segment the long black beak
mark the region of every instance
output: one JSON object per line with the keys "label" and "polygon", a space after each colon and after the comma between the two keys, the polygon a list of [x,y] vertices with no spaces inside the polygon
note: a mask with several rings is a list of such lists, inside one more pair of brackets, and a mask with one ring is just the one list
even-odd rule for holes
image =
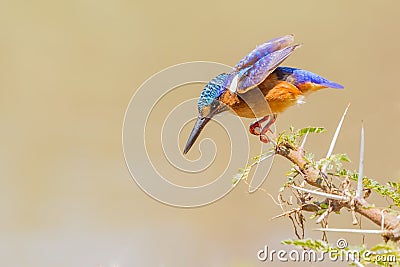
{"label": "long black beak", "polygon": [[197,120],[188,139],[187,143],[184,149],[183,154],[186,154],[190,149],[198,137],[200,133],[204,127],[210,120],[212,118],[206,117],[200,117],[200,115],[197,119]]}

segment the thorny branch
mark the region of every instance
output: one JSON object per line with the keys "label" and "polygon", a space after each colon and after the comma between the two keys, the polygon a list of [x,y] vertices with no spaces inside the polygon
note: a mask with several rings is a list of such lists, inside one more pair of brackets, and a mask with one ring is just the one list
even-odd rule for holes
{"label": "thorny branch", "polygon": [[[285,141],[278,143],[275,147],[275,153],[287,159],[293,163],[295,168],[301,175],[307,184],[318,188],[327,194],[336,195],[343,199],[329,199],[329,210],[335,212],[339,212],[342,208],[346,208],[367,218],[380,227],[382,227],[382,235],[386,240],[399,241],[400,239],[400,221],[397,216],[390,213],[385,209],[373,207],[371,204],[366,201],[364,197],[353,196],[345,192],[345,190],[337,188],[328,180],[326,175],[307,161],[303,147],[297,147],[290,143]],[[353,216],[355,218],[354,213]]]}

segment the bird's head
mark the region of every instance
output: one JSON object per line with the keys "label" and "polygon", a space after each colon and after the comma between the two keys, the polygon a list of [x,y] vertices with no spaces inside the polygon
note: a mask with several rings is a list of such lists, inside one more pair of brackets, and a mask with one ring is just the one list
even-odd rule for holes
{"label": "bird's head", "polygon": [[219,100],[220,96],[225,92],[227,88],[226,83],[229,78],[229,74],[224,73],[219,75],[207,84],[202,91],[200,96],[198,100],[198,116],[195,124],[189,137],[186,145],[182,154],[186,154],[190,149],[198,137],[200,133],[204,127],[211,119],[215,115],[227,110],[229,108]]}

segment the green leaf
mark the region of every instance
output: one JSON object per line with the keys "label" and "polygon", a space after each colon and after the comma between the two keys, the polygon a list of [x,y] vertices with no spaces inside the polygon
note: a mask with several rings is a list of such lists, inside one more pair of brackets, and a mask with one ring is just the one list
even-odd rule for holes
{"label": "green leaf", "polygon": [[[370,189],[376,192],[382,196],[384,196],[390,198],[397,207],[400,207],[400,194],[399,190],[400,184],[395,182],[387,182],[387,183],[383,185],[378,182],[378,181],[365,177],[363,177],[363,184],[364,188]],[[356,173],[352,173],[348,172],[349,176],[351,180],[356,181],[358,180],[358,174]]]}
{"label": "green leaf", "polygon": [[326,209],[328,208],[328,204],[324,203],[321,203],[320,206],[321,208]]}
{"label": "green leaf", "polygon": [[326,132],[326,129],[322,127],[305,127],[307,128],[303,128],[297,131],[297,135],[300,137],[301,137],[306,134],[309,133],[319,133]]}
{"label": "green leaf", "polygon": [[350,160],[348,156],[346,155],[348,154],[342,153],[338,153],[340,154],[335,154],[336,159],[339,161],[350,162]]}
{"label": "green leaf", "polygon": [[293,239],[289,239],[281,242],[282,244],[289,245],[293,245],[304,248],[313,249],[317,251],[329,251],[331,248],[327,243],[321,240],[303,239],[291,240]]}

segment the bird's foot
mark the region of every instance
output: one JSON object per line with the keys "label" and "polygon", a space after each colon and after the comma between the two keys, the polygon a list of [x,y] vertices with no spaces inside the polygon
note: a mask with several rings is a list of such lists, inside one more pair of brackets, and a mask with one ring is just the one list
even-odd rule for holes
{"label": "bird's foot", "polygon": [[266,143],[267,143],[271,142],[271,138],[268,134],[269,131],[272,135],[274,135],[275,136],[273,132],[269,127],[273,124],[273,122],[269,125],[267,124],[262,130],[259,136],[261,142]]}
{"label": "bird's foot", "polygon": [[[268,115],[255,122],[250,125],[249,130],[251,134],[259,136],[264,134],[269,131],[269,132],[273,133],[273,132],[270,128],[272,124],[276,121],[277,115],[275,114],[271,115]],[[266,125],[263,128],[261,124],[266,121],[268,121]]]}
{"label": "bird's foot", "polygon": [[[276,114],[271,115],[268,115],[250,125],[250,126],[249,130],[252,134],[260,136],[260,141],[262,141],[264,143],[268,143],[270,142],[270,138],[267,135],[268,131],[269,132],[273,134],[273,131],[269,128],[275,123],[277,116]],[[265,126],[261,128],[261,123],[267,121],[266,125]]]}
{"label": "bird's foot", "polygon": [[[249,129],[250,133],[254,135],[259,136],[262,134],[262,129],[264,129],[261,124],[257,122],[254,123],[250,125]],[[274,132],[269,128],[268,127],[267,132],[271,132],[269,133],[274,134]]]}
{"label": "bird's foot", "polygon": [[260,121],[255,121],[257,122],[252,123],[249,128],[250,133],[254,135],[260,135],[261,133],[261,123],[258,122]]}

